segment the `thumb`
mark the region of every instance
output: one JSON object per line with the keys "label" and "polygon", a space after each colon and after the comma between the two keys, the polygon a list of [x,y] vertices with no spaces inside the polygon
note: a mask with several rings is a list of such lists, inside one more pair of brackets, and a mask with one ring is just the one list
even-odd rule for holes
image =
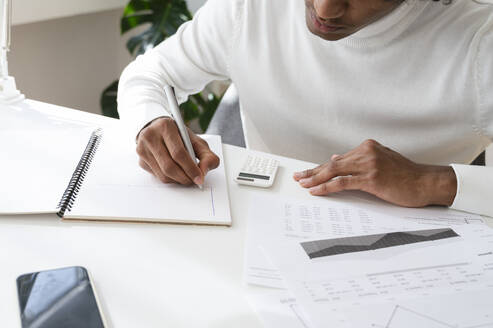
{"label": "thumb", "polygon": [[197,136],[195,136],[192,141],[193,147],[196,155],[199,160],[199,164],[198,165],[204,176],[210,171],[218,167],[220,162],[219,157],[211,151],[206,141]]}
{"label": "thumb", "polygon": [[204,176],[210,171],[218,167],[220,162],[220,161],[219,157],[209,150],[209,152],[204,153],[203,156],[199,156],[199,161],[200,159],[199,166],[200,170],[202,171]]}

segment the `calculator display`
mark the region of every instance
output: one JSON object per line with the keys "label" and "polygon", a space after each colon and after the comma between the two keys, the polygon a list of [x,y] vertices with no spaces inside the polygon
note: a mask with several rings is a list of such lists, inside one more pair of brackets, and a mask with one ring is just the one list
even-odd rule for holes
{"label": "calculator display", "polygon": [[240,172],[239,175],[239,177],[246,178],[268,180],[271,178],[268,176],[261,175],[248,173]]}

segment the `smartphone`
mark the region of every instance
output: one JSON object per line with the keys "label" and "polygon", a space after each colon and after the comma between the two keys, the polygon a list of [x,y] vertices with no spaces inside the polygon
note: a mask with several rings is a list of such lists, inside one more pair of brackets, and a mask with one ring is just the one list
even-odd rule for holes
{"label": "smartphone", "polygon": [[68,267],[63,268],[24,274],[17,278],[17,286],[22,328],[106,328],[105,321],[102,315],[97,297],[93,287],[92,281],[86,269],[82,267]]}

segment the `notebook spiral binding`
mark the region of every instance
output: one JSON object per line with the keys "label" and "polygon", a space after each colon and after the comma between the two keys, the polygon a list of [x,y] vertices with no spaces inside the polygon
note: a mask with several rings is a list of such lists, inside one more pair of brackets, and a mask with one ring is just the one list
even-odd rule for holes
{"label": "notebook spiral binding", "polygon": [[63,219],[65,212],[71,210],[92,161],[94,157],[101,140],[103,133],[102,129],[99,128],[93,132],[82,156],[60,201],[57,208],[59,209],[57,215]]}

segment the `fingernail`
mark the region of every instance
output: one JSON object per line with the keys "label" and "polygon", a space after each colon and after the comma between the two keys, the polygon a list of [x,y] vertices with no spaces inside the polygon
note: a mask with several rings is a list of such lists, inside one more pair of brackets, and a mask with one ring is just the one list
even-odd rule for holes
{"label": "fingernail", "polygon": [[203,184],[203,180],[202,177],[198,176],[193,179],[195,180],[193,180],[196,185],[201,185]]}
{"label": "fingernail", "polygon": [[303,175],[303,173],[301,172],[296,172],[293,174],[294,178],[301,178]]}
{"label": "fingernail", "polygon": [[307,179],[302,179],[298,182],[303,185],[305,184],[309,184],[307,183],[311,182],[311,178],[305,178]]}
{"label": "fingernail", "polygon": [[311,194],[315,194],[319,193],[321,188],[319,187],[321,186],[316,186],[311,188],[310,187],[309,191]]}

